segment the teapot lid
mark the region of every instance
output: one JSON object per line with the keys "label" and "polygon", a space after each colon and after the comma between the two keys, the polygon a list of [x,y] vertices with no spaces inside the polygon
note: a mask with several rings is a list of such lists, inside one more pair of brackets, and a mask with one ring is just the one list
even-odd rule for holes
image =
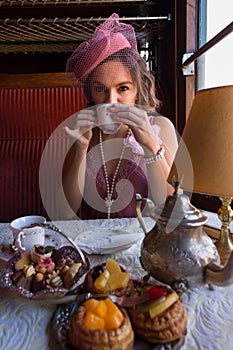
{"label": "teapot lid", "polygon": [[173,194],[168,196],[164,205],[160,206],[155,209],[154,214],[157,218],[157,220],[165,224],[169,223],[178,226],[200,226],[204,224],[208,221],[208,218],[201,213],[198,209],[191,204],[188,196],[183,194],[183,190],[180,189],[181,181],[175,181],[172,178],[172,184],[175,190]]}

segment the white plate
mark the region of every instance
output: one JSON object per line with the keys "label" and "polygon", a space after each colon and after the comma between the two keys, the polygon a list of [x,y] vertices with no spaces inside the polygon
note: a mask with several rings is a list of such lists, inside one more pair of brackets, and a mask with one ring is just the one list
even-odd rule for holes
{"label": "white plate", "polygon": [[137,233],[139,232],[134,232],[134,233],[111,228],[93,227],[92,229],[85,231],[77,236],[75,239],[75,243],[88,254],[110,254],[125,250],[130,248],[134,244],[144,236],[143,232]]}

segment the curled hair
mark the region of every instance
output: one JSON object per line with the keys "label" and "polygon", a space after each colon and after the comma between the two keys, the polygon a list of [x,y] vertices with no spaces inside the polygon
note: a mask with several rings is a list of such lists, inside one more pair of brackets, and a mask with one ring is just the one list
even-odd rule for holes
{"label": "curled hair", "polygon": [[146,61],[137,53],[133,54],[131,49],[126,48],[117,52],[106,59],[99,64],[90,74],[87,78],[84,85],[84,92],[88,102],[88,106],[93,106],[94,102],[92,99],[90,86],[93,73],[98,67],[106,62],[113,61],[120,61],[129,69],[134,83],[137,87],[137,91],[136,104],[143,107],[147,112],[154,112],[159,105],[159,101],[156,97],[156,91],[154,77],[147,69]]}
{"label": "curled hair", "polygon": [[131,69],[131,73],[133,80],[137,85],[137,91],[138,89],[136,103],[139,105],[144,107],[148,112],[150,111],[154,112],[157,107],[159,106],[159,102],[156,96],[155,80],[153,75],[149,72],[147,68],[146,62],[141,56],[139,60],[138,60],[136,65]]}

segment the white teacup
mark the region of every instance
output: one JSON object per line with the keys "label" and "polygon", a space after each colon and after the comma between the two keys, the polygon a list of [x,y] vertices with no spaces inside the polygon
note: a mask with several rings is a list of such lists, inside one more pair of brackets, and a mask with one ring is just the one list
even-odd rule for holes
{"label": "white teacup", "polygon": [[46,218],[42,216],[38,215],[28,215],[30,216],[26,216],[20,217],[12,221],[10,224],[11,229],[14,237],[16,237],[18,234],[23,228],[38,224],[38,225],[46,223]]}
{"label": "white teacup", "polygon": [[31,251],[34,245],[39,245],[43,246],[45,242],[45,231],[44,227],[34,226],[35,227],[25,228],[21,230],[16,238],[15,243],[16,247],[23,251]]}
{"label": "white teacup", "polygon": [[116,134],[119,129],[121,125],[121,123],[117,122],[112,118],[111,113],[107,109],[113,105],[109,103],[108,104],[104,104],[100,105],[96,108],[97,114],[97,122],[98,126],[102,129],[103,133],[108,134]]}

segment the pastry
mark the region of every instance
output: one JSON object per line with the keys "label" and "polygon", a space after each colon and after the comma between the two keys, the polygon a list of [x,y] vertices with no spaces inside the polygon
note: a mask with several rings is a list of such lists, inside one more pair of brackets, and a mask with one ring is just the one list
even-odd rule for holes
{"label": "pastry", "polygon": [[93,294],[102,294],[106,295],[110,293],[118,296],[127,295],[129,294],[133,285],[132,278],[131,280],[130,276],[117,262],[110,258],[108,258],[106,262],[100,265],[94,266],[87,274],[84,283],[84,285],[87,291]]}
{"label": "pastry", "polygon": [[[165,291],[165,295],[161,294],[159,297],[138,306],[131,307],[127,309],[130,318],[134,329],[137,335],[148,342],[155,343],[163,343],[172,342],[181,338],[186,334],[187,322],[187,316],[186,311],[178,295],[173,291],[165,287],[161,287],[161,291]],[[151,287],[151,285],[139,285],[132,291],[131,296],[143,293]]]}
{"label": "pastry", "polygon": [[31,253],[31,260],[36,263],[43,261],[41,260],[45,260],[50,259],[53,252],[54,247],[50,246],[42,246],[37,244],[33,246]]}
{"label": "pastry", "polygon": [[32,276],[26,277],[23,271],[21,270],[17,270],[19,271],[15,271],[12,276],[12,280],[13,284],[14,284],[23,289],[29,290],[30,288],[33,277]]}
{"label": "pastry", "polygon": [[59,290],[63,292],[75,288],[79,280],[86,271],[89,266],[89,261],[87,260],[85,265],[82,260],[76,249],[70,246],[64,246],[58,250],[53,247],[49,246],[34,245],[32,251],[27,251],[17,254],[12,261],[12,273],[10,274],[11,282],[14,286],[19,287],[29,294],[45,291],[49,291],[53,292]]}
{"label": "pastry", "polygon": [[133,348],[134,338],[134,334],[129,317],[125,309],[119,308],[108,298],[102,300],[90,299],[79,306],[75,311],[70,320],[68,334],[69,341],[75,349],[84,350],[97,350],[101,349],[108,350],[130,350]]}
{"label": "pastry", "polygon": [[16,271],[18,271],[22,269],[26,266],[30,264],[31,260],[31,256],[29,251],[26,251],[21,253],[20,257],[15,264],[15,266],[14,266]]}
{"label": "pastry", "polygon": [[79,261],[78,263],[73,262],[73,264],[69,266],[68,270],[64,272],[64,268],[60,271],[65,273],[64,274],[60,273],[62,274],[60,275],[64,275],[64,285],[67,290],[70,286],[71,287],[72,282],[74,278],[78,272],[82,265]]}
{"label": "pastry", "polygon": [[46,279],[45,275],[41,273],[37,273],[35,277],[33,279],[31,285],[31,291],[34,293],[36,293],[45,289],[46,287]]}

